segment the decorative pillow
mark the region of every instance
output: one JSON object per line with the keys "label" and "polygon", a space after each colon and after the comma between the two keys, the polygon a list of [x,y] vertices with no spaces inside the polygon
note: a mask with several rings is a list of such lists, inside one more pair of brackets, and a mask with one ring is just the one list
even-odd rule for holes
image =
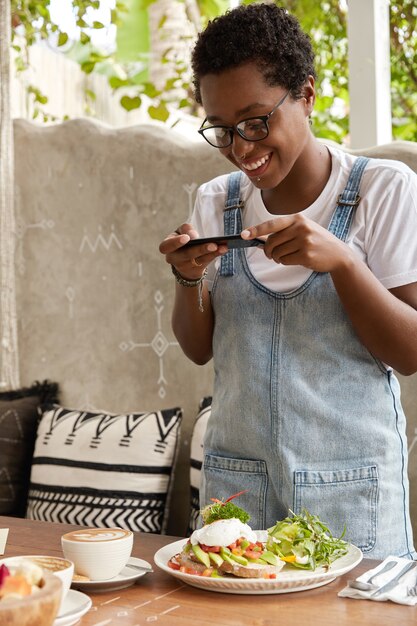
{"label": "decorative pillow", "polygon": [[200,511],[199,492],[201,477],[201,471],[203,460],[203,442],[208,420],[211,414],[211,410],[212,396],[207,396],[201,400],[199,407],[199,412],[196,418],[194,425],[191,442],[190,463],[190,513],[189,526],[187,530],[188,535],[197,528],[199,519]]}
{"label": "decorative pillow", "polygon": [[26,508],[26,501],[29,483],[31,464],[35,441],[37,428],[40,417],[40,407],[45,403],[58,402],[58,385],[49,381],[36,382],[30,387],[0,393],[0,515],[24,516]]}
{"label": "decorative pillow", "polygon": [[145,413],[110,414],[69,409],[59,406],[55,406],[45,411],[39,424],[32,467],[27,511],[26,516],[32,519],[57,522],[63,522],[96,527],[108,527],[117,526],[136,531],[159,533],[165,532],[169,511],[169,502],[179,438],[182,410],[177,408]]}

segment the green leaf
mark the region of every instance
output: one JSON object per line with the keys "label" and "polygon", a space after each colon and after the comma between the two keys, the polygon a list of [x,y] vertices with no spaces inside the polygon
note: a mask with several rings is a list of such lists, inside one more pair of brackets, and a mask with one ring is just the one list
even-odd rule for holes
{"label": "green leaf", "polygon": [[167,19],[167,15],[165,14],[164,13],[160,20],[157,27],[159,31],[161,29],[165,23]]}
{"label": "green leaf", "polygon": [[95,92],[89,89],[85,89],[85,94],[88,99],[92,101],[95,101],[97,97]]}
{"label": "green leaf", "polygon": [[143,93],[150,98],[154,98],[158,96],[161,92],[157,89],[153,83],[147,82],[145,83],[144,84]]}
{"label": "green leaf", "polygon": [[140,96],[130,97],[126,95],[121,98],[120,103],[122,107],[128,111],[130,111],[136,109],[140,107],[142,102]]}
{"label": "green leaf", "polygon": [[60,32],[58,38],[58,46],[62,46],[66,44],[68,40],[68,34],[65,32]]}
{"label": "green leaf", "polygon": [[93,25],[92,25],[94,29],[101,29],[105,28],[105,25],[102,23],[98,21],[93,21]]}
{"label": "green leaf", "polygon": [[95,62],[91,61],[86,61],[81,64],[81,68],[84,73],[89,74],[93,71],[96,64]]}
{"label": "green leaf", "polygon": [[85,45],[89,43],[91,40],[90,36],[88,35],[83,31],[81,31],[80,34],[80,40],[81,44]]}
{"label": "green leaf", "polygon": [[148,107],[148,113],[151,118],[157,120],[164,122],[169,118],[169,112],[165,104],[161,103],[157,106],[152,105]]}
{"label": "green leaf", "polygon": [[121,87],[125,86],[129,84],[129,81],[125,79],[122,79],[116,76],[111,76],[109,79],[109,84],[112,88],[113,89],[117,89]]}

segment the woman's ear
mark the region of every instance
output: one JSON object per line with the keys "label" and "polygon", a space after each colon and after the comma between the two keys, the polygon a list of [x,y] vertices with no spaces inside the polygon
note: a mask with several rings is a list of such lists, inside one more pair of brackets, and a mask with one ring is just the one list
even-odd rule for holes
{"label": "woman's ear", "polygon": [[316,97],[315,84],[315,80],[313,76],[309,75],[307,80],[303,87],[303,97],[306,102],[306,115],[309,116],[313,111]]}

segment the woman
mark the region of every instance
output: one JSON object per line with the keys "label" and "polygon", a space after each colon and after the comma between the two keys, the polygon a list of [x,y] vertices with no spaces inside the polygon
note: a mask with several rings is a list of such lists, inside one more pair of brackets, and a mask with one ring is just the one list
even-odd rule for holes
{"label": "woman", "polygon": [[[415,558],[409,512],[405,418],[401,407],[399,386],[391,368],[407,375],[417,371],[417,176],[405,165],[392,161],[359,159],[315,140],[309,122],[315,100],[315,74],[311,42],[291,15],[272,4],[241,6],[212,21],[198,39],[193,54],[195,95],[207,115],[199,132],[241,172],[219,177],[200,187],[191,223],[182,225],[159,245],[177,280],[172,327],[184,352],[198,365],[214,359],[215,377],[212,411],[206,435],[201,503],[246,489],[238,503],[250,513],[252,527],[263,528],[304,507],[327,523],[334,534],[342,534],[374,559],[391,554]],[[183,247],[192,238],[239,233],[244,240],[264,239],[264,246],[228,251],[227,246],[213,243]]]}

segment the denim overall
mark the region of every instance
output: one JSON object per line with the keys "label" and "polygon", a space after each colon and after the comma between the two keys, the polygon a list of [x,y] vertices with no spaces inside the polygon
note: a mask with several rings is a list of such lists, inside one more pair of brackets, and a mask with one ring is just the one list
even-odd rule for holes
{"label": "denim overall", "polygon": [[[304,508],[320,517],[334,535],[341,535],[346,526],[345,539],[358,546],[368,557],[381,559],[390,554],[415,558],[408,505],[407,451],[404,414],[400,402],[400,389],[396,377],[362,345],[355,333],[340,301],[329,274],[315,272],[296,290],[279,294],[260,284],[250,272],[244,249],[234,249],[222,257],[211,295],[215,318],[213,345],[215,377],[213,403],[204,443],[204,468],[200,498],[203,507],[212,498],[224,499],[242,490],[248,490],[235,501],[251,514],[250,525],[256,529],[266,529],[292,512],[299,513]],[[339,199],[329,227],[330,232],[342,240],[346,239],[359,198],[358,190],[367,159],[357,158],[346,187]],[[224,216],[224,234],[238,234],[242,228],[241,212],[243,205],[239,198],[240,172],[231,174]]]}

